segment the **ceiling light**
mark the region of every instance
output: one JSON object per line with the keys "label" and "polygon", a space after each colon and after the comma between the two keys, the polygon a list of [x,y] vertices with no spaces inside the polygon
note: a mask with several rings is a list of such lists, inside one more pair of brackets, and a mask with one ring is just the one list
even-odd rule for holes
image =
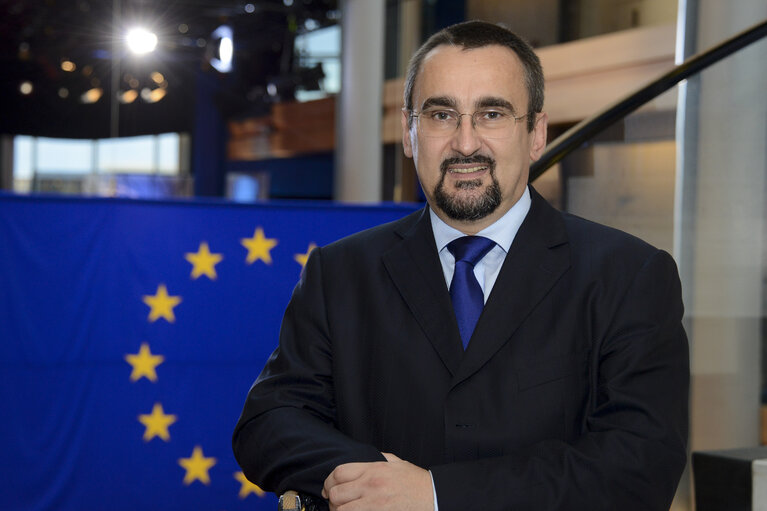
{"label": "ceiling light", "polygon": [[123,104],[129,104],[136,100],[139,94],[137,90],[132,89],[124,91],[118,92],[118,101]]}
{"label": "ceiling light", "polygon": [[139,55],[151,52],[156,48],[158,40],[155,34],[143,28],[134,28],[129,31],[126,36],[126,41],[129,49],[134,53]]}
{"label": "ceiling light", "polygon": [[29,81],[25,81],[21,83],[19,87],[19,91],[24,95],[28,95],[32,93],[33,89],[33,84]]}
{"label": "ceiling light", "polygon": [[61,69],[66,72],[72,72],[76,69],[76,65],[71,61],[66,59],[61,62]]}
{"label": "ceiling light", "polygon": [[90,104],[95,103],[102,97],[103,93],[103,88],[95,87],[88,90],[80,96],[81,102],[86,104]]}
{"label": "ceiling light", "polygon": [[158,88],[154,89],[144,88],[141,92],[141,98],[147,103],[155,103],[159,101],[164,98],[167,93],[166,89]]}

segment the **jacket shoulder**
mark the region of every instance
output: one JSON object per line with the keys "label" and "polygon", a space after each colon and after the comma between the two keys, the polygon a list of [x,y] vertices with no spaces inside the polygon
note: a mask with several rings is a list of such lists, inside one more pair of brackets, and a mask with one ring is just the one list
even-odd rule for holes
{"label": "jacket shoulder", "polygon": [[619,249],[635,251],[646,255],[659,251],[656,247],[636,236],[616,228],[585,219],[569,213],[562,213],[567,233],[571,243],[582,245],[591,245],[596,244],[604,246],[608,250],[615,250]]}
{"label": "jacket shoulder", "polygon": [[340,239],[323,247],[322,251],[327,257],[351,252],[356,253],[362,252],[376,254],[380,254],[393,244],[399,241],[420,221],[424,220],[428,221],[427,208],[421,208],[400,219],[369,228]]}

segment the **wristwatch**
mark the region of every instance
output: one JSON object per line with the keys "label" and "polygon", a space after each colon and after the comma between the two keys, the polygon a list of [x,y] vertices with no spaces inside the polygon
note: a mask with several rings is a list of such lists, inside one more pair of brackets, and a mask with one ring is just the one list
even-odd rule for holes
{"label": "wristwatch", "polygon": [[279,497],[278,511],[328,511],[328,506],[325,500],[306,494],[290,490],[284,493]]}

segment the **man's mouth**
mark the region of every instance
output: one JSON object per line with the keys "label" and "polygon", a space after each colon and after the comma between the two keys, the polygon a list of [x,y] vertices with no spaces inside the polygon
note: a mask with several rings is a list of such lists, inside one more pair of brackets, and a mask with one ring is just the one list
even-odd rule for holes
{"label": "man's mouth", "polygon": [[488,168],[486,165],[475,165],[477,166],[461,167],[449,167],[449,172],[452,173],[463,174],[467,174],[482,171]]}
{"label": "man's mouth", "polygon": [[494,162],[491,158],[481,155],[477,155],[469,158],[449,158],[443,161],[441,165],[441,169],[443,176],[448,173],[452,175],[459,176],[474,174],[488,171],[492,174],[494,166]]}

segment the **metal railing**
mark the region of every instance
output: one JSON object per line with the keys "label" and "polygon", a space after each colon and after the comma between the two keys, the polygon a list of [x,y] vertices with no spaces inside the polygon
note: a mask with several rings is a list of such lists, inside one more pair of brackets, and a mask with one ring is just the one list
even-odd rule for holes
{"label": "metal railing", "polygon": [[765,20],[705,51],[691,57],[657,79],[591,117],[580,122],[568,130],[552,142],[539,160],[533,163],[530,168],[530,182],[534,181],[545,171],[608,127],[687,78],[716,63],[746,46],[767,36],[767,20]]}

